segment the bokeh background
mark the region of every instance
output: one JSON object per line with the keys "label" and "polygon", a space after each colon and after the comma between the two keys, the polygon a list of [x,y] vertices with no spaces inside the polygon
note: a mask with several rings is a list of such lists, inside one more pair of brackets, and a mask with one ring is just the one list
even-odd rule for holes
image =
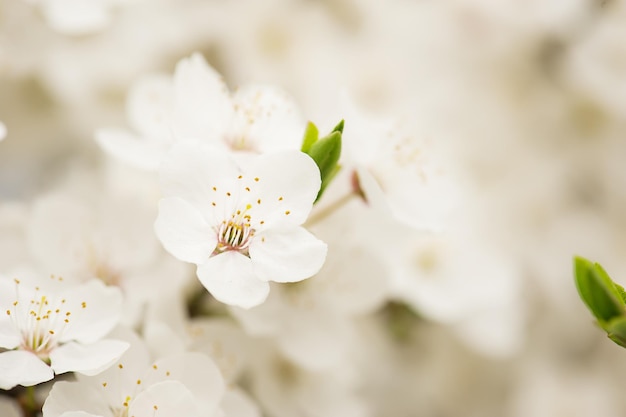
{"label": "bokeh background", "polygon": [[[158,72],[170,75],[179,60],[198,50],[224,77],[230,88],[253,82],[279,85],[294,96],[306,117],[327,130],[343,117],[341,95],[347,91],[357,104],[371,113],[410,120],[430,140],[444,145],[465,182],[471,203],[459,210],[479,233],[474,238],[499,249],[493,258],[481,259],[486,269],[505,258],[521,278],[514,322],[519,328],[505,352],[473,348],[455,336],[458,327],[408,317],[402,343],[384,342],[374,337],[363,349],[380,353],[381,361],[364,364],[364,395],[371,399],[373,416],[487,416],[538,417],[617,416],[626,414],[626,353],[603,336],[577,296],[572,277],[572,256],[577,253],[601,263],[617,282],[626,283],[626,165],[626,4],[618,0],[219,0],[0,0],[0,118],[9,132],[0,146],[0,199],[4,236],[21,221],[14,205],[26,204],[69,172],[102,167],[105,156],[93,140],[96,128],[126,124],[125,98],[131,84],[143,74]],[[20,257],[18,244],[4,238],[2,250]],[[402,308],[387,308],[396,321],[404,319]],[[486,338],[477,345],[488,346],[493,342]]]}

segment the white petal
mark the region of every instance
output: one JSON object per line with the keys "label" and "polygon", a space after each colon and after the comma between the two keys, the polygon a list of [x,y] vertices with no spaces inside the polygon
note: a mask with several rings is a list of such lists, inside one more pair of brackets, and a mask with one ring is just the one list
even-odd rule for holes
{"label": "white petal", "polygon": [[246,175],[250,178],[258,178],[257,185],[259,196],[262,200],[261,204],[254,206],[255,218],[263,219],[267,228],[276,222],[286,222],[291,224],[300,225],[305,221],[311,210],[321,184],[319,169],[310,156],[298,151],[284,151],[262,155],[252,160],[250,166],[246,167]]}
{"label": "white petal", "polygon": [[119,129],[109,128],[96,131],[95,140],[103,150],[112,156],[136,168],[148,171],[156,171],[168,148],[167,144],[136,136],[129,132]]}
{"label": "white petal", "polygon": [[223,411],[225,417],[261,417],[261,413],[258,407],[242,390],[235,388],[228,390],[224,396],[221,403],[221,408]]}
{"label": "white petal", "polygon": [[0,321],[0,348],[11,349],[15,348],[20,345],[21,340],[20,335],[18,331],[12,321],[8,319],[3,318]]}
{"label": "white petal", "polygon": [[159,417],[200,417],[200,410],[192,393],[181,383],[177,381],[166,381],[151,386],[144,391],[138,394],[130,404],[128,411],[128,416],[152,416],[156,414]]}
{"label": "white petal", "polygon": [[42,11],[51,27],[55,30],[62,33],[70,35],[84,35],[101,30],[109,24],[110,20],[109,13],[105,4],[102,0],[96,1],[72,0],[49,0],[41,3]]}
{"label": "white petal", "polygon": [[[212,214],[214,209],[212,202],[219,201],[218,194],[224,198],[224,194],[220,186],[224,178],[236,180],[240,172],[236,164],[229,155],[213,147],[193,142],[182,142],[173,146],[160,167],[160,177],[161,187],[164,197],[179,197],[190,203],[204,216],[211,225],[215,225],[215,218]],[[220,216],[218,223],[224,218]],[[215,186],[217,191],[212,190]]]}
{"label": "white petal", "polygon": [[176,133],[183,138],[221,140],[222,136],[230,124],[234,109],[226,86],[217,72],[209,66],[201,55],[196,53],[190,57],[182,60],[177,65],[174,78],[176,117]]}
{"label": "white petal", "polygon": [[28,386],[35,385],[53,379],[54,375],[53,370],[34,354],[26,351],[14,350],[0,353],[0,389],[9,390],[17,385]]}
{"label": "white petal", "polygon": [[78,382],[73,382],[59,381],[54,384],[43,406],[43,414],[47,417],[66,417],[73,416],[77,417],[106,416],[112,415],[105,398],[102,397],[99,392],[89,385]]}
{"label": "white petal", "polygon": [[73,342],[68,343],[55,349],[50,352],[51,365],[56,374],[72,371],[78,372],[87,375],[95,375],[105,370],[121,357],[124,352],[128,349],[129,345],[127,342],[105,339],[89,345],[83,345]]}
{"label": "white petal", "polygon": [[181,383],[192,393],[204,410],[211,412],[216,409],[225,391],[225,382],[217,366],[208,356],[201,353],[191,352],[184,352],[186,353],[177,354],[166,357],[155,362],[156,368],[151,366],[144,378],[145,382],[147,386],[157,383],[169,380],[174,380]]}
{"label": "white petal", "polygon": [[302,136],[305,127],[305,123],[293,99],[280,89],[270,86],[251,85],[241,88],[234,94],[233,101],[237,110],[233,124],[233,131],[229,132],[230,138],[235,141],[231,144],[235,149],[239,146],[245,149],[254,149],[261,153],[289,149],[299,149],[301,144]]}
{"label": "white petal", "polygon": [[56,274],[70,275],[67,273],[81,268],[86,263],[88,240],[88,234],[93,231],[93,216],[88,207],[82,202],[76,200],[65,194],[53,193],[36,200],[32,207],[31,216],[27,229],[29,248],[39,261]]}
{"label": "white petal", "polygon": [[260,279],[278,282],[296,282],[310,277],[318,272],[324,263],[327,252],[327,245],[303,228],[298,226],[279,229],[275,228],[264,231],[256,235],[250,246],[249,250],[254,272]]}
{"label": "white petal", "polygon": [[67,301],[67,309],[72,313],[69,317],[69,323],[61,338],[62,342],[73,340],[83,343],[92,343],[102,338],[116,326],[121,316],[122,294],[118,287],[106,286],[99,280],[92,280],[77,287],[73,288],[64,295]]}
{"label": "white petal", "polygon": [[173,141],[172,128],[171,129],[173,104],[173,85],[171,77],[163,75],[155,75],[143,76],[134,84],[128,94],[126,106],[130,124],[136,131],[149,138],[158,140]]}
{"label": "white petal", "polygon": [[251,260],[237,251],[228,251],[212,257],[205,263],[198,266],[197,273],[198,277],[207,290],[218,300],[224,303],[245,308],[250,308],[260,304],[266,299],[269,292],[269,284],[257,278],[253,270]]}
{"label": "white petal", "polygon": [[167,251],[177,258],[190,263],[201,264],[205,262],[215,249],[217,242],[216,232],[206,222],[197,209],[181,198],[172,197],[163,199],[159,203],[159,213],[155,225],[155,233]]}

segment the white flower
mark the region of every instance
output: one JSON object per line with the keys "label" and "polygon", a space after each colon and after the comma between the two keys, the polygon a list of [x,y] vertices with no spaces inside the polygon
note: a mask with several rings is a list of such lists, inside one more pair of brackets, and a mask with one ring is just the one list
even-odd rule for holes
{"label": "white flower", "polygon": [[5,125],[0,121],[0,141],[1,141],[6,138],[7,133],[7,129]]}
{"label": "white flower", "polygon": [[201,144],[183,143],[175,146],[161,167],[161,179],[164,196],[159,205],[159,214],[155,227],[157,235],[167,250],[179,259],[198,265],[197,274],[200,280],[213,296],[224,303],[249,308],[263,302],[269,293],[268,281],[283,282],[297,282],[318,273],[326,257],[326,245],[300,226],[307,218],[320,186],[320,176],[318,168],[310,157],[298,151],[286,151],[249,158],[247,166],[239,167],[230,157]]}
{"label": "white flower", "polygon": [[[83,191],[79,201],[73,193],[62,192],[52,193],[35,200],[28,226],[28,245],[36,260],[43,264],[45,270],[55,271],[60,275],[79,281],[98,278],[107,284],[120,287],[124,295],[122,318],[124,324],[134,325],[139,319],[145,306],[161,292],[170,294],[189,281],[187,266],[164,252],[153,233],[153,221],[156,211],[154,206],[146,206],[131,198],[114,198],[109,195],[107,200]],[[85,184],[88,190],[96,187],[89,182]]]}
{"label": "white flower", "polygon": [[415,138],[412,132],[398,122],[382,119],[376,119],[359,112],[350,101],[346,99],[346,117],[350,123],[344,134],[345,154],[353,166],[356,191],[363,193],[368,203],[391,212],[399,220],[418,229],[435,230],[443,229],[449,220],[450,214],[457,203],[459,192],[451,174],[451,169],[437,156],[435,147],[427,141]]}
{"label": "white flower", "polygon": [[180,140],[200,140],[229,150],[260,153],[281,149],[298,149],[305,124],[293,100],[278,88],[258,85],[244,86],[231,95],[219,74],[209,65],[199,53],[178,62],[173,78],[159,75],[145,76],[134,85],[128,96],[127,109],[129,120],[137,134],[118,129],[102,129],[96,132],[96,140],[105,151],[119,159],[140,169],[155,170],[171,145]]}
{"label": "white flower", "polygon": [[30,286],[17,280],[0,279],[0,307],[4,313],[0,317],[0,348],[9,349],[0,354],[0,388],[9,389],[17,385],[29,386],[50,380],[57,374],[71,371],[92,375],[102,371],[122,355],[129,345],[123,341],[102,339],[118,323],[122,298],[119,289],[105,286],[99,281],[94,280],[79,286],[57,289],[52,286],[61,285],[61,278],[52,278],[50,285]]}
{"label": "white flower", "polygon": [[[209,357],[199,353],[183,352],[152,361],[145,345],[137,336],[120,328],[116,333],[125,332],[119,335],[130,342],[131,346],[116,364],[97,376],[87,376],[77,375],[77,382],[59,382],[54,385],[43,407],[43,416],[50,417],[84,415],[103,417],[138,416],[177,417],[258,416],[256,409],[249,399],[236,391],[228,391],[218,368]],[[241,406],[246,411],[240,414],[228,412],[242,410]]]}

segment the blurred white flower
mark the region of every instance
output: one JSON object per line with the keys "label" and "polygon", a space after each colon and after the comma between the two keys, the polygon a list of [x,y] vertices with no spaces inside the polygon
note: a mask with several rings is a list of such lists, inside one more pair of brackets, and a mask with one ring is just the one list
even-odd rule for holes
{"label": "blurred white flower", "polygon": [[138,168],[149,170],[155,170],[171,145],[177,141],[190,139],[204,141],[228,150],[260,153],[281,149],[298,149],[305,124],[293,100],[277,88],[268,86],[251,85],[238,89],[232,96],[218,73],[208,65],[202,56],[196,53],[178,63],[173,78],[155,75],[144,77],[134,85],[128,96],[127,109],[129,120],[137,134],[118,129],[102,129],[96,132],[96,140],[108,153]]}
{"label": "blurred white flower", "polygon": [[52,379],[54,375],[72,371],[90,375],[98,374],[119,358],[128,347],[127,343],[118,340],[102,339],[119,322],[122,297],[118,288],[104,286],[100,281],[94,280],[78,286],[68,286],[61,284],[62,279],[53,277],[51,285],[46,282],[36,286],[31,286],[18,280],[0,279],[0,306],[5,313],[0,318],[0,347],[8,350],[0,353],[0,389],[10,389],[17,385],[31,386]]}
{"label": "blurred white flower", "polygon": [[[247,397],[228,391],[218,368],[208,357],[199,353],[183,352],[152,361],[144,343],[136,335],[118,328],[117,333],[125,332],[120,336],[129,341],[131,346],[115,365],[99,375],[87,377],[79,375],[76,382],[59,382],[54,385],[43,407],[43,417],[57,417],[77,414],[81,412],[98,417],[108,417],[156,415],[162,417],[218,417],[258,416],[256,409]],[[245,410],[240,415],[235,412]]]}
{"label": "blurred white flower", "polygon": [[0,121],[0,141],[1,141],[6,138],[7,133],[7,129],[5,125]]}
{"label": "blurred white flower", "polygon": [[391,120],[373,118],[358,111],[348,98],[344,97],[346,103],[345,110],[345,117],[348,122],[343,136],[345,145],[345,158],[354,170],[355,191],[362,193],[366,201],[375,206],[391,211],[396,218],[418,229],[439,230],[445,227],[452,211],[456,206],[460,195],[450,167],[437,155],[435,147],[426,140],[419,140],[404,126]]}
{"label": "blurred white flower", "polygon": [[31,2],[39,5],[43,15],[52,29],[62,34],[79,36],[91,34],[105,29],[110,23],[113,10],[116,6],[131,2],[128,0],[27,0]]}
{"label": "blurred white flower", "polygon": [[22,413],[18,404],[17,401],[11,398],[2,396],[0,399],[0,414],[4,417],[21,417]]}
{"label": "blurred white flower", "polygon": [[350,361],[344,361],[336,366],[322,372],[303,369],[283,357],[268,344],[256,343],[254,347],[254,360],[250,367],[249,378],[251,391],[267,415],[278,417],[306,416],[315,417],[368,417],[372,415],[365,402],[358,392],[359,379],[355,374]]}
{"label": "blurred white flower", "polygon": [[166,249],[177,258],[198,265],[197,274],[201,282],[213,296],[224,303],[249,308],[263,302],[269,293],[268,281],[283,282],[295,282],[308,278],[319,271],[326,256],[326,245],[300,226],[307,218],[320,186],[320,176],[318,168],[310,157],[298,151],[286,151],[258,156],[248,160],[246,166],[238,166],[230,156],[202,144],[188,142],[176,145],[161,166],[161,183],[164,196],[159,205],[159,213],[155,226],[156,233]]}
{"label": "blurred white flower", "polygon": [[273,288],[265,303],[249,310],[232,308],[231,312],[243,325],[248,334],[256,336],[272,337],[283,355],[296,364],[310,370],[321,370],[340,365],[354,347],[354,323],[357,318],[373,312],[383,304],[389,295],[386,272],[375,253],[352,246],[343,247],[339,244],[331,247],[324,266],[314,279],[294,284]]}
{"label": "blurred white flower", "polygon": [[[115,198],[110,195],[105,199],[99,196],[82,193],[82,200],[77,199],[73,193],[56,192],[41,197],[34,203],[28,227],[28,245],[36,261],[40,262],[45,270],[55,271],[66,278],[81,281],[97,278],[107,284],[120,287],[124,293],[123,314],[123,324],[135,324],[139,320],[143,307],[161,292],[170,293],[180,288],[190,280],[186,266],[162,250],[153,232],[153,220],[156,215],[156,210],[130,198]],[[83,185],[90,188],[95,185],[88,182]]]}

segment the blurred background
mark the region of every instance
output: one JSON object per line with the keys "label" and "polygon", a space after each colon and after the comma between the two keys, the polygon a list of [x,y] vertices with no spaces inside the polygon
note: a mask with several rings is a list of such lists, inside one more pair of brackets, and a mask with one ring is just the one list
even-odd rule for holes
{"label": "blurred background", "polygon": [[[363,348],[377,352],[382,360],[365,364],[363,392],[371,399],[372,416],[489,416],[534,417],[617,416],[626,414],[626,353],[603,336],[577,296],[572,277],[572,255],[579,254],[601,263],[617,282],[626,283],[626,164],[626,2],[609,0],[231,0],[0,0],[0,120],[7,128],[7,137],[0,145],[0,204],[8,214],[10,205],[28,203],[77,166],[99,168],[106,158],[92,138],[100,126],[126,126],[125,99],[130,86],[141,76],[152,73],[171,74],[179,60],[198,50],[224,77],[230,88],[254,82],[278,85],[294,96],[306,117],[326,131],[344,116],[340,96],[347,91],[358,106],[375,115],[407,119],[432,141],[442,145],[465,182],[470,203],[460,213],[478,232],[475,237],[498,249],[498,255],[484,260],[486,268],[504,257],[520,278],[514,321],[519,328],[505,352],[490,352],[490,340],[479,341],[480,350],[456,337],[457,327],[408,317],[402,343],[372,342]],[[409,313],[391,305],[377,319],[384,321],[389,313],[396,322]],[[2,215],[3,231],[19,223],[19,216]],[[1,244],[10,252],[18,250],[10,240]]]}

